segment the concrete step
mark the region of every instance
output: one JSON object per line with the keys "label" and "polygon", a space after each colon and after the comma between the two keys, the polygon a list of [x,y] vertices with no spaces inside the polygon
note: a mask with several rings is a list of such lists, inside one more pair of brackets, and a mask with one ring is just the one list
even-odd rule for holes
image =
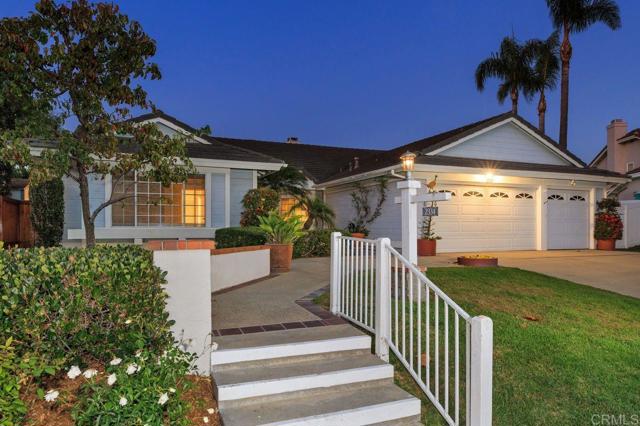
{"label": "concrete step", "polygon": [[218,346],[217,350],[212,352],[211,357],[212,366],[236,363],[317,354],[356,350],[369,349],[371,344],[371,338],[348,324],[342,325],[268,332],[243,335],[221,336],[214,339]]}
{"label": "concrete step", "polygon": [[338,386],[316,392],[296,392],[265,399],[261,398],[252,403],[237,405],[221,405],[220,412],[224,426],[270,426],[283,425],[292,426],[296,425],[315,426],[348,426],[370,425],[394,421],[401,421],[411,425],[420,415],[420,401],[396,386],[390,380],[370,382],[366,385],[358,384]]}
{"label": "concrete step", "polygon": [[219,365],[213,366],[212,373],[217,400],[221,403],[228,401],[301,391],[318,388],[323,388],[361,382],[373,381],[393,378],[393,366],[384,362],[374,355],[355,351],[328,354],[322,358],[315,355],[303,357],[288,358],[288,362],[273,363],[268,360]]}

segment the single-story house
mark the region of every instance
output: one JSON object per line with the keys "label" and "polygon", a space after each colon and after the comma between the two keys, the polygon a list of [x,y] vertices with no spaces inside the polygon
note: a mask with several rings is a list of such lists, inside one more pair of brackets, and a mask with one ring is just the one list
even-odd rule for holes
{"label": "single-story house", "polygon": [[[611,188],[627,182],[627,176],[614,172],[590,167],[518,115],[505,113],[388,150],[377,150],[308,145],[292,138],[285,142],[237,139],[214,136],[193,137],[187,149],[199,173],[186,183],[172,186],[170,195],[159,185],[152,182],[138,186],[136,197],[126,205],[113,205],[102,214],[96,228],[96,239],[104,241],[142,241],[161,238],[211,238],[217,228],[238,225],[242,208],[241,200],[247,190],[256,187],[258,176],[289,165],[299,168],[308,179],[308,185],[335,210],[337,226],[345,228],[354,216],[350,195],[354,182],[374,185],[378,176],[389,176],[388,195],[380,216],[370,227],[371,237],[387,236],[400,246],[400,207],[393,202],[398,190],[391,172],[400,170],[400,155],[408,150],[417,154],[414,178],[430,181],[437,174],[437,190],[452,192],[451,200],[439,203],[439,215],[435,220],[435,230],[442,238],[438,245],[440,251],[593,248],[592,232],[595,203]],[[65,183],[65,240],[69,243],[84,239],[77,185],[70,181]],[[192,127],[159,111],[138,117],[135,121],[156,123],[163,132],[195,132]],[[115,189],[108,179],[91,181],[92,203],[100,203]],[[161,196],[176,200],[169,206],[161,206],[155,200]]]}

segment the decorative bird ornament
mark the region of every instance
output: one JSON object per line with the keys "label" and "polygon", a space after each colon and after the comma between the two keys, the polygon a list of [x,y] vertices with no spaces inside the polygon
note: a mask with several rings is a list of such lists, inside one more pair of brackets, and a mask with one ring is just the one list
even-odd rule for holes
{"label": "decorative bird ornament", "polygon": [[436,185],[437,181],[437,175],[435,175],[433,180],[427,183],[426,185],[429,190],[429,191],[433,191]]}

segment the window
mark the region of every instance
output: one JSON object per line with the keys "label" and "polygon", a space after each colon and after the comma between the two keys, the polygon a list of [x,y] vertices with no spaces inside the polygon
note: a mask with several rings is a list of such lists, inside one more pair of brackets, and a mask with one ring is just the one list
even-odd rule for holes
{"label": "window", "polygon": [[516,199],[533,199],[533,197],[531,194],[527,193],[520,193],[515,196]]}
{"label": "window", "polygon": [[440,190],[436,192],[443,193],[450,193],[452,197],[456,196],[456,193],[454,191],[450,190]]}
{"label": "window", "polygon": [[556,194],[552,194],[547,197],[547,200],[564,200],[564,197],[562,195]]}
{"label": "window", "polygon": [[507,194],[503,192],[495,192],[490,195],[491,198],[509,198],[508,194]]}
{"label": "window", "polygon": [[634,169],[635,167],[635,166],[634,162],[628,162],[626,165],[626,171],[628,172]]}
{"label": "window", "polygon": [[474,197],[479,198],[483,197],[483,194],[477,191],[472,191],[469,191],[463,194],[463,197]]}
{"label": "window", "polygon": [[282,195],[280,199],[279,210],[280,214],[285,217],[289,216],[292,212],[294,216],[299,216],[301,221],[304,223],[308,217],[307,211],[303,208],[297,208],[292,211],[293,206],[299,201],[295,197]]}
{"label": "window", "polygon": [[569,200],[572,201],[586,201],[586,200],[583,196],[577,195],[572,195]]}
{"label": "window", "polygon": [[173,183],[167,186],[163,186],[159,182],[137,179],[135,174],[131,173],[120,179],[114,177],[112,190],[114,194],[126,196],[122,201],[112,206],[112,226],[204,226],[206,221],[205,197],[205,180],[203,175],[191,176],[185,183]]}

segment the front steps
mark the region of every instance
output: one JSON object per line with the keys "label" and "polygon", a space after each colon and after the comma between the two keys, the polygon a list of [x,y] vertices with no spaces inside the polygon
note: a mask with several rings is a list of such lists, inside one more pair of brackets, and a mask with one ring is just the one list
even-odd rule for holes
{"label": "front steps", "polygon": [[349,325],[340,325],[304,329],[286,330],[215,338],[219,349],[212,354],[212,375],[223,424],[227,426],[276,425],[410,425],[419,424],[420,401],[393,384],[393,368],[370,353],[371,338]]}

